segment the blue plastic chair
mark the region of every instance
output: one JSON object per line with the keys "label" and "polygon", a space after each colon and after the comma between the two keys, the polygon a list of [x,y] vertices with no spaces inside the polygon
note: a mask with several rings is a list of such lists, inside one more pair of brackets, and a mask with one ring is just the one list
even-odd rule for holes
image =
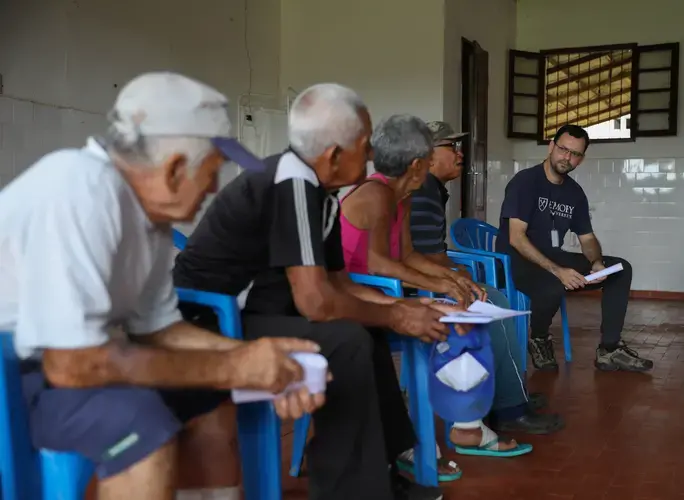
{"label": "blue plastic chair", "polygon": [[46,450],[36,450],[32,447],[29,430],[28,410],[24,400],[18,359],[15,352],[12,333],[2,332],[0,336],[2,347],[2,357],[0,357],[0,469],[2,500],[82,500],[94,470],[93,464],[79,454]]}
{"label": "blue plastic chair", "polygon": [[[504,271],[505,283],[502,290],[510,301],[512,306],[518,310],[530,310],[530,298],[516,289],[513,281],[510,255],[495,252],[493,246],[499,229],[478,219],[457,219],[452,225],[450,229],[452,241],[456,248],[462,251],[479,255],[485,255],[493,257],[502,263]],[[564,353],[566,362],[572,362],[572,350],[567,310],[566,298],[563,297],[560,308],[563,334]],[[523,351],[523,368],[526,368],[527,360],[526,350],[529,318],[522,316],[517,319],[517,332]]]}
{"label": "blue plastic chair", "polygon": [[[389,341],[393,351],[402,350],[402,373],[401,378],[405,380],[408,393],[415,396],[409,398],[409,411],[417,436],[417,443],[414,448],[415,476],[416,483],[428,486],[438,486],[438,481],[434,417],[428,395],[428,368],[429,352],[419,340],[393,334]],[[307,415],[295,423],[292,457],[290,475],[294,477],[299,475],[309,430],[310,416]],[[403,290],[400,281],[392,278],[359,274],[350,274],[350,278],[356,283],[378,289],[393,297],[403,297]]]}
{"label": "blue plastic chair", "polygon": [[[238,437],[243,476],[243,485],[246,500],[276,500],[282,497],[281,476],[281,454],[280,421],[270,402],[260,402],[237,405]],[[218,318],[220,331],[224,336],[236,339],[242,339],[242,332],[239,308],[235,297],[214,293],[178,288],[177,293],[180,302],[199,305],[211,308]]]}
{"label": "blue plastic chair", "polygon": [[[269,401],[237,405],[238,437],[243,477],[243,485],[246,500],[276,500],[282,497],[281,476],[281,451],[280,420]],[[243,339],[239,307],[235,297],[209,292],[178,288],[177,293],[180,302],[199,305],[210,308],[218,318],[220,331],[224,336],[235,339]],[[180,231],[173,229],[174,246],[180,250],[184,250],[188,238]]]}

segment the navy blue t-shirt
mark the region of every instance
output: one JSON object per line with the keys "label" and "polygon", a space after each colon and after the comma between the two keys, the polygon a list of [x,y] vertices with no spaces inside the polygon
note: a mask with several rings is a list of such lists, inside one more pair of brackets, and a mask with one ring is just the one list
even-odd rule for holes
{"label": "navy blue t-shirt", "polygon": [[499,234],[496,241],[496,252],[509,253],[511,249],[509,242],[509,219],[514,218],[527,222],[528,226],[526,234],[531,243],[545,255],[554,250],[551,233],[555,229],[558,233],[560,246],[568,230],[578,235],[593,233],[589,212],[588,200],[581,186],[567,175],[562,184],[552,184],[546,176],[542,163],[516,174],[507,185],[501,211]]}

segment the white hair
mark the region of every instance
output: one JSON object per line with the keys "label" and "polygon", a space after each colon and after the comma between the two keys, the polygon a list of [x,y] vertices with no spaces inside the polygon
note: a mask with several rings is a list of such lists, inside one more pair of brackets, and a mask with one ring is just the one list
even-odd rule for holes
{"label": "white hair", "polygon": [[197,168],[201,165],[203,161],[213,150],[214,146],[209,138],[200,137],[152,136],[137,135],[133,137],[117,129],[116,125],[112,125],[104,138],[105,146],[116,155],[133,166],[154,167],[160,166],[172,155],[181,154],[186,157],[188,172],[192,175]]}
{"label": "white hair", "polygon": [[290,110],[288,136],[291,147],[299,154],[310,159],[318,157],[328,148],[335,145],[345,148],[350,146],[357,140],[363,129],[363,121],[360,113],[367,108],[357,93],[350,89],[341,85],[332,83],[324,83],[312,86],[303,91],[295,100]]}

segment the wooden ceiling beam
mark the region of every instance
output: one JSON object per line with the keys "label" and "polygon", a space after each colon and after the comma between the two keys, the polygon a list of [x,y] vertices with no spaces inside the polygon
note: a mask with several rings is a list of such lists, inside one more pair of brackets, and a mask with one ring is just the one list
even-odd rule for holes
{"label": "wooden ceiling beam", "polygon": [[[622,80],[630,80],[629,85],[623,85],[623,88],[631,88],[631,70],[629,70],[613,76],[612,78],[602,80],[581,89],[580,94],[583,92],[591,92],[596,94],[601,93],[600,89],[607,86],[612,86]],[[559,93],[551,97],[548,102],[552,103],[558,100],[563,100],[572,95],[577,95],[578,91],[569,90],[569,91],[561,94]],[[615,90],[614,92],[619,92],[619,90]]]}
{"label": "wooden ceiling beam", "polygon": [[[588,63],[596,59],[611,55],[611,51],[604,51],[600,52],[594,52],[567,62],[563,63],[559,63],[554,66],[547,68],[547,75],[549,75],[561,71],[559,72],[569,73],[565,70],[567,70],[575,66],[578,66],[582,64]],[[547,55],[548,59],[559,57],[556,55],[554,56],[548,56]]]}
{"label": "wooden ceiling beam", "polygon": [[[631,94],[631,88],[622,90],[622,92],[617,92],[608,96],[599,96],[580,103],[578,103],[569,108],[565,108],[554,112],[546,114],[547,118],[552,118],[565,113],[579,113],[584,108],[589,108],[602,102],[609,101],[622,96]],[[550,102],[553,104],[554,100]]]}
{"label": "wooden ceiling beam", "polygon": [[[571,121],[566,118],[565,122],[570,123],[577,124],[584,127],[587,127],[601,123],[610,119],[615,119],[629,113],[631,110],[631,103],[625,103],[606,109],[597,111],[587,115],[577,117]],[[546,126],[545,134],[548,138],[550,133],[552,135],[565,123],[559,123],[558,125]],[[607,114],[610,116],[604,119],[600,119],[601,116]]]}
{"label": "wooden ceiling beam", "polygon": [[[628,64],[630,65],[630,72],[631,70],[631,65],[632,57],[631,56],[598,68],[590,69],[590,70],[575,74],[566,78],[546,85],[547,91],[564,85],[568,85],[601,73],[622,67]],[[619,72],[623,73],[624,71]]]}

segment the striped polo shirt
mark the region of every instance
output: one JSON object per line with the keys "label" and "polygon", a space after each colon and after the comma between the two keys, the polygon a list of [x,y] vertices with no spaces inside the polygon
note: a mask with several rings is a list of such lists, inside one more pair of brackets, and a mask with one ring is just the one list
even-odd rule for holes
{"label": "striped polo shirt", "polygon": [[412,194],[411,203],[411,214],[410,223],[412,240],[414,248],[422,254],[434,254],[446,251],[446,206],[449,196],[446,188],[433,174],[428,173],[425,181],[421,188]]}

